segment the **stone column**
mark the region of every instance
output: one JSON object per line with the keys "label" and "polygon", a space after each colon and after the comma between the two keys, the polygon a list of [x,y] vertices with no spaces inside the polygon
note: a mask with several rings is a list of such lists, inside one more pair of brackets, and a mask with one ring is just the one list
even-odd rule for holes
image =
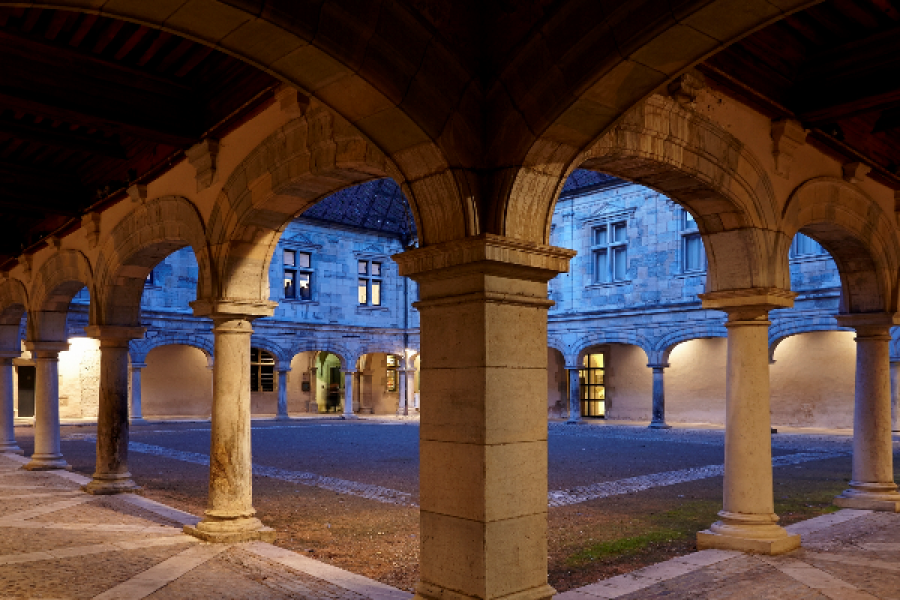
{"label": "stone column", "polygon": [[547,298],[547,280],[566,270],[572,251],[487,234],[413,250],[394,256],[402,275],[411,277],[420,285],[421,351],[426,358],[421,369],[420,485],[421,557],[416,599],[543,600],[551,598],[555,591],[547,583],[547,309],[554,303]]}
{"label": "stone column", "polygon": [[411,407],[415,410],[414,394],[415,382],[414,383],[415,372],[415,368],[407,368],[405,373],[406,385],[406,396],[407,414],[409,414],[409,408]]}
{"label": "stone column", "polygon": [[35,342],[26,342],[26,348],[31,352],[36,364],[35,391],[35,407],[34,430],[35,439],[34,452],[29,463],[22,468],[32,471],[64,469],[69,467],[60,451],[60,437],[58,359],[59,352],[68,349],[68,342],[55,342],[37,341]]}
{"label": "stone column", "polygon": [[13,359],[20,356],[21,352],[12,351],[8,352],[0,352],[0,453],[24,454],[23,450],[16,444],[14,426]]}
{"label": "stone column", "polygon": [[569,413],[568,424],[583,424],[584,422],[581,417],[580,380],[580,369],[576,366],[567,366],[568,379]]}
{"label": "stone column", "polygon": [[287,373],[291,370],[288,368],[278,368],[278,389],[277,420],[289,420],[288,406],[287,401]]}
{"label": "stone column", "polygon": [[658,364],[647,364],[653,371],[652,403],[652,419],[649,428],[654,429],[668,429],[672,427],[667,425],[665,419],[665,402],[664,379],[664,369],[670,366],[666,363]]}
{"label": "stone column", "polygon": [[896,316],[892,314],[839,315],[838,324],[844,327],[853,327],[856,331],[857,354],[856,363],[852,475],[849,488],[834,500],[838,507],[847,508],[900,512],[900,494],[894,481],[891,421],[891,406],[890,329],[894,324]]}
{"label": "stone column", "polygon": [[344,371],[345,380],[344,395],[344,404],[343,419],[354,419],[358,418],[353,412],[353,383],[355,371]]}
{"label": "stone column", "polygon": [[253,540],[274,541],[275,530],[264,526],[256,517],[252,502],[252,480],[250,380],[251,320],[271,313],[275,303],[259,303],[257,314],[245,314],[240,311],[254,308],[245,303],[216,302],[213,307],[203,300],[192,303],[196,315],[212,317],[214,340],[213,393],[208,507],[201,522],[194,526],[184,526],[184,532],[209,542],[232,543]]}
{"label": "stone column", "polygon": [[892,360],[890,364],[891,380],[891,413],[892,431],[896,431],[900,430],[900,361],[894,361]]}
{"label": "stone column", "polygon": [[398,416],[407,416],[409,413],[408,409],[407,386],[406,369],[398,369],[397,374],[398,378],[399,394],[398,410],[397,412]]}
{"label": "stone column", "polygon": [[96,452],[96,467],[91,481],[83,487],[84,491],[96,495],[105,495],[136,491],[140,488],[134,482],[128,469],[129,420],[128,393],[128,362],[129,340],[142,338],[146,330],[139,327],[92,326],[84,328],[87,335],[100,341],[100,373]]}
{"label": "stone column", "polygon": [[141,377],[142,369],[146,367],[146,363],[136,363],[132,362],[130,367],[131,373],[131,399],[130,424],[139,424],[146,423],[142,415],[142,398]]}
{"label": "stone column", "polygon": [[774,508],[771,444],[769,370],[768,357],[768,313],[769,309],[792,306],[794,293],[776,289],[752,289],[702,294],[703,306],[728,312],[727,332],[725,464],[723,510],[718,513],[720,519],[707,530],[698,534],[698,549],[714,548],[745,551],[763,554],[778,554],[794,550],[800,546],[800,535],[790,535],[780,526]]}

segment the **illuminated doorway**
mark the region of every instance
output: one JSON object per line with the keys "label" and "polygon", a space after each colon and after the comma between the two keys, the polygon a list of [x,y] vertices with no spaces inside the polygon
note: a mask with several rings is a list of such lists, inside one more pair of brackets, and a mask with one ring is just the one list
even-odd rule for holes
{"label": "illuminated doorway", "polygon": [[579,371],[581,402],[581,413],[583,417],[590,417],[601,418],[605,417],[606,409],[605,370],[605,351],[586,354],[583,358],[583,366]]}

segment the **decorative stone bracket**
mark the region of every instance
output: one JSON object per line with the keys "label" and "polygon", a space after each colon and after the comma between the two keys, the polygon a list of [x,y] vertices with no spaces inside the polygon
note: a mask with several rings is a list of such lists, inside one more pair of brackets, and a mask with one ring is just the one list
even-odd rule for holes
{"label": "decorative stone bracket", "polygon": [[126,189],[127,193],[131,200],[135,203],[145,202],[147,200],[148,196],[147,186],[144,184],[135,184]]}
{"label": "decorative stone bracket", "polygon": [[89,247],[92,249],[98,246],[100,234],[100,214],[95,212],[85,214],[82,218],[82,226],[85,230],[87,236]]}
{"label": "decorative stone bracket", "polygon": [[219,141],[212,138],[207,138],[185,151],[186,155],[190,163],[196,170],[197,192],[201,191],[207,188],[216,181],[217,165],[217,157],[219,150]]}
{"label": "decorative stone bracket", "polygon": [[695,70],[690,70],[681,75],[669,84],[667,89],[670,96],[677,102],[684,107],[689,107],[693,105],[702,90],[706,89],[707,85],[705,79],[702,74]]}
{"label": "decorative stone bracket", "polygon": [[23,276],[26,280],[30,280],[32,271],[32,263],[33,257],[30,255],[23,255],[18,256],[18,261],[19,265],[23,267]]}
{"label": "decorative stone bracket", "polygon": [[861,183],[870,171],[872,167],[860,162],[851,162],[843,165],[843,176],[844,180],[852,184],[856,184]]}
{"label": "decorative stone bracket", "polygon": [[797,120],[783,119],[772,122],[771,135],[773,142],[773,156],[775,160],[775,171],[777,175],[786,178],[790,177],[790,167],[793,161],[795,151],[806,143],[807,132]]}
{"label": "decorative stone bracket", "polygon": [[309,97],[305,96],[292,86],[284,85],[275,92],[275,98],[278,102],[281,109],[288,117],[293,118],[302,117],[306,112],[309,106]]}

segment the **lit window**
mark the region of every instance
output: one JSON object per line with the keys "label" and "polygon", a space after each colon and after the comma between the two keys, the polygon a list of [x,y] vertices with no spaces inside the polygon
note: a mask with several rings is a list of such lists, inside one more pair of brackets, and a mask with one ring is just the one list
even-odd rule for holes
{"label": "lit window", "polygon": [[582,417],[604,417],[606,410],[605,383],[604,375],[605,369],[605,354],[600,352],[584,355],[583,360],[583,368],[579,370],[579,386]]}
{"label": "lit window", "polygon": [[145,283],[146,286],[153,286],[155,285],[155,281],[154,270],[151,269],[146,278]]}
{"label": "lit window", "polygon": [[685,273],[700,273],[704,272],[706,268],[704,246],[694,217],[686,210],[682,210],[682,271]]}
{"label": "lit window", "polygon": [[284,298],[308,301],[312,299],[311,288],[312,280],[311,257],[309,253],[292,250],[284,250],[283,254],[284,274]]}
{"label": "lit window", "polygon": [[592,232],[592,247],[594,282],[599,283],[621,282],[627,280],[627,221],[614,221],[595,227]]}
{"label": "lit window", "polygon": [[251,392],[275,392],[275,377],[274,373],[275,361],[274,355],[264,350],[256,348],[251,348]]}
{"label": "lit window", "polygon": [[387,370],[386,374],[387,386],[387,392],[394,392],[398,391],[397,367],[399,363],[398,358],[394,355],[387,355]]}
{"label": "lit window", "polygon": [[827,252],[821,245],[811,238],[801,233],[797,233],[792,243],[790,251],[790,257],[795,258],[819,256],[826,255]]}
{"label": "lit window", "polygon": [[365,260],[358,260],[358,303],[362,306],[381,306],[382,302],[382,263],[377,261]]}

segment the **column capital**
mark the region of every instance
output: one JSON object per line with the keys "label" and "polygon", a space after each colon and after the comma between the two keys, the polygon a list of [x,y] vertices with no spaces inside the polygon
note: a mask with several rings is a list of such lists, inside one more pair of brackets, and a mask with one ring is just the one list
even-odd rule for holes
{"label": "column capital", "polygon": [[576,255],[576,251],[486,233],[479,235],[410,250],[391,256],[399,267],[399,273],[417,281],[438,280],[471,273],[481,273],[545,283],[560,273],[568,271],[568,261]]}
{"label": "column capital", "polygon": [[792,291],[779,288],[746,288],[748,289],[725,290],[700,294],[703,309],[720,310],[735,316],[735,320],[753,319],[766,315],[770,310],[782,308],[789,308],[793,306],[796,293]]}
{"label": "column capital", "polygon": [[216,319],[242,319],[251,320],[262,317],[272,316],[278,302],[247,298],[202,298],[189,303],[193,310],[195,316]]}
{"label": "column capital", "polygon": [[143,338],[147,329],[143,327],[131,326],[99,325],[92,325],[84,328],[86,335],[91,338],[98,339],[103,343],[117,343],[126,345],[130,340]]}
{"label": "column capital", "polygon": [[655,369],[665,369],[670,367],[670,364],[667,362],[663,363],[648,363],[648,368]]}
{"label": "column capital", "polygon": [[900,324],[900,316],[896,313],[846,313],[835,316],[839,326],[856,329],[858,334],[863,335],[889,335],[890,328]]}
{"label": "column capital", "polygon": [[26,341],[25,344],[26,349],[32,352],[59,352],[66,351],[70,348],[68,342],[62,341]]}
{"label": "column capital", "polygon": [[566,365],[564,368],[567,370],[580,370],[585,368],[585,367],[578,365],[574,366],[570,365]]}
{"label": "column capital", "polygon": [[289,366],[278,366],[275,370],[279,373],[287,373],[292,371],[291,367]]}
{"label": "column capital", "polygon": [[143,362],[133,362],[130,364],[130,368],[135,370],[139,370],[147,367],[147,363]]}

